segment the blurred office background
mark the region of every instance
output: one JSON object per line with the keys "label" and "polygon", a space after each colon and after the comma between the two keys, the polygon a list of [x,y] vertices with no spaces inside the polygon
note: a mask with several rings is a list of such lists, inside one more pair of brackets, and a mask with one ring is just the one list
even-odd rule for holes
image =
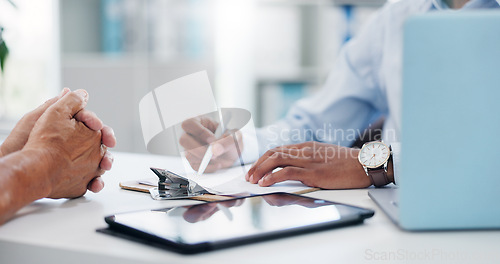
{"label": "blurred office background", "polygon": [[86,89],[90,94],[89,109],[97,113],[105,123],[113,127],[118,140],[117,151],[146,152],[139,121],[138,103],[147,92],[173,79],[202,70],[207,70],[219,106],[245,108],[251,111],[258,127],[269,124],[283,116],[290,104],[321,86],[334,62],[341,46],[358,32],[362,25],[386,0],[36,0],[0,0],[0,26],[5,29],[2,35],[9,49],[9,55],[0,78],[0,131],[4,136],[23,114],[57,93],[65,86],[74,89]]}

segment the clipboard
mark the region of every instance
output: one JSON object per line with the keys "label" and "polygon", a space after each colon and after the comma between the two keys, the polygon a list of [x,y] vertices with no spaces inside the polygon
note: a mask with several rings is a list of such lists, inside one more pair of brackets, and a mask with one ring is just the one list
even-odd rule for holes
{"label": "clipboard", "polygon": [[[137,181],[130,181],[120,182],[119,185],[121,188],[125,190],[141,192],[145,193],[150,194],[150,189],[154,188],[156,187],[151,185],[140,183],[142,182],[154,180],[153,178],[148,178],[150,179],[146,179]],[[189,199],[205,201],[218,201],[230,199],[235,198],[235,196],[226,196],[210,194],[203,194],[203,195],[188,197],[182,199]]]}
{"label": "clipboard", "polygon": [[[120,182],[119,185],[122,189],[127,190],[147,193],[152,194],[155,189],[164,189],[173,188],[177,190],[180,187],[188,187],[180,185],[189,185],[186,183],[191,181],[179,175],[169,171],[157,168],[149,168],[159,177],[158,186],[154,183],[158,180],[151,178],[141,180]],[[218,201],[230,199],[237,197],[241,197],[252,196],[252,194],[247,192],[243,192],[239,194],[225,195],[221,195],[213,194],[199,186],[202,188],[196,191],[205,190],[194,194],[168,198],[171,199],[190,199],[206,201]],[[297,194],[304,194],[322,189],[318,188],[314,188],[310,188],[290,193]],[[196,185],[196,182],[191,184]]]}

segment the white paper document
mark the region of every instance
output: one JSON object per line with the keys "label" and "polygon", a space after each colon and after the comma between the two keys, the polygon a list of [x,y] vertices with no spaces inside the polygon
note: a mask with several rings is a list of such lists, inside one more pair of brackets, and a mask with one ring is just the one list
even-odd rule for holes
{"label": "white paper document", "polygon": [[252,166],[248,165],[244,167],[234,167],[218,171],[214,173],[207,173],[202,175],[198,175],[194,172],[184,176],[187,178],[195,182],[214,194],[221,194],[228,195],[244,193],[255,194],[262,194],[276,192],[290,192],[288,193],[298,192],[312,188],[302,184],[301,182],[293,181],[287,181],[275,184],[268,187],[262,187],[257,184],[248,183],[245,179],[245,174]]}

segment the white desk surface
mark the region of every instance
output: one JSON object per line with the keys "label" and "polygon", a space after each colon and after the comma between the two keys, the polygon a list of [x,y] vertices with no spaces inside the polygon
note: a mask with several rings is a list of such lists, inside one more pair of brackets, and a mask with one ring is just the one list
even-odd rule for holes
{"label": "white desk surface", "polygon": [[307,195],[314,197],[370,208],[376,211],[375,216],[366,220],[364,224],[242,246],[194,255],[182,255],[99,233],[94,230],[105,226],[104,216],[129,211],[199,203],[191,200],[171,201],[153,201],[148,194],[121,190],[118,185],[120,181],[154,177],[148,168],[152,166],[167,168],[175,170],[181,166],[175,158],[125,153],[115,153],[115,162],[112,170],[103,176],[107,187],[99,194],[87,193],[84,197],[72,200],[39,200],[20,211],[14,219],[0,227],[0,263],[165,263],[226,263],[230,262],[243,263],[382,263],[500,263],[500,231],[419,232],[415,233],[402,231],[391,222],[386,216],[369,198],[366,190],[318,191]]}

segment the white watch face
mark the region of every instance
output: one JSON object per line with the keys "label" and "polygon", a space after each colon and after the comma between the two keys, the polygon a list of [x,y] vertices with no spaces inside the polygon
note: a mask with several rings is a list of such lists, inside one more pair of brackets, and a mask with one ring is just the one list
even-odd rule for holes
{"label": "white watch face", "polygon": [[388,146],[381,142],[369,142],[360,150],[358,158],[361,164],[369,168],[376,168],[381,166],[386,163],[390,156],[390,150]]}

